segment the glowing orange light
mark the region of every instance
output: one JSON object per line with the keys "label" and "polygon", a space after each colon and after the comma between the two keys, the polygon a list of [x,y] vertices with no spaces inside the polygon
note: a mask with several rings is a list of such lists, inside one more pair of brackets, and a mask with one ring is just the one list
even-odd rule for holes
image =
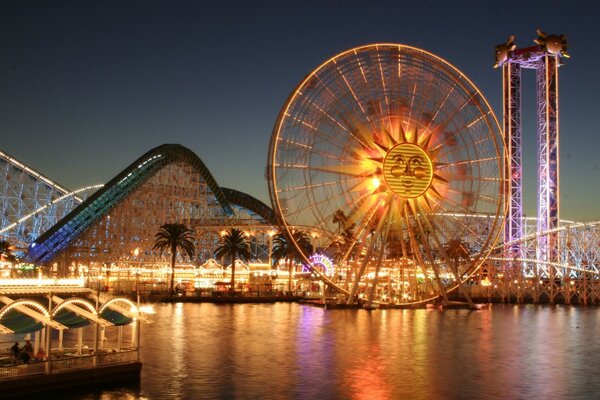
{"label": "glowing orange light", "polygon": [[374,177],[372,178],[371,179],[371,186],[373,190],[375,190],[379,188],[381,184],[380,178]]}

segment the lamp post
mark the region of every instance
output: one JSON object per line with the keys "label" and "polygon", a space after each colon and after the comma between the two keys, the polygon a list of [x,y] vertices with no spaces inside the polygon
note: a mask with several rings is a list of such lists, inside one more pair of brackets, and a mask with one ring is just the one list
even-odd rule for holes
{"label": "lamp post", "polygon": [[138,262],[138,266],[135,271],[136,281],[136,294],[137,306],[139,310],[140,303],[139,284],[139,276],[141,272],[141,261],[139,257],[140,252],[139,248],[135,248],[133,253]]}
{"label": "lamp post", "polygon": [[274,230],[270,230],[267,232],[269,237],[269,242],[268,247],[269,245],[268,254],[268,261],[269,269],[273,268],[272,267],[272,254],[273,240],[273,236],[274,236],[276,232]]}
{"label": "lamp post", "polygon": [[136,339],[136,356],[138,362],[140,359],[140,333],[141,328],[140,309],[140,302],[139,281],[139,277],[141,273],[141,259],[139,256],[140,252],[140,248],[135,248],[133,252],[134,256],[137,260],[139,266],[135,269],[136,285],[136,314],[135,327],[136,331],[135,335]]}
{"label": "lamp post", "polygon": [[[99,360],[98,356],[99,348],[99,337],[100,335],[99,324],[96,320],[95,324],[94,339],[94,365],[98,365]],[[97,277],[97,283],[96,287],[97,291],[96,302],[96,315],[100,318],[100,286],[104,277],[102,276],[101,271]]]}

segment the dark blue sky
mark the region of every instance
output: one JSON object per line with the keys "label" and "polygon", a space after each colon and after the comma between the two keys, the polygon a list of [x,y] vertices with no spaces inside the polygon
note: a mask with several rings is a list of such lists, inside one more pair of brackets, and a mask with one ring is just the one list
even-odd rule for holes
{"label": "dark blue sky", "polygon": [[[501,72],[492,68],[494,46],[515,33],[518,47],[531,46],[538,27],[549,33],[567,33],[571,58],[560,71],[561,218],[581,220],[600,218],[600,136],[595,122],[598,106],[600,54],[596,37],[600,7],[589,1],[518,1],[514,2],[446,1],[233,1],[23,1],[0,2],[0,148],[70,189],[107,181],[144,152],[163,143],[180,143],[197,153],[221,185],[244,191],[268,203],[268,192],[264,174],[271,131],[284,101],[300,80],[328,58],[351,47],[376,42],[402,43],[431,51],[458,67],[480,88],[501,119]],[[524,75],[524,102],[525,212],[535,216],[536,193],[535,82],[533,70]]]}

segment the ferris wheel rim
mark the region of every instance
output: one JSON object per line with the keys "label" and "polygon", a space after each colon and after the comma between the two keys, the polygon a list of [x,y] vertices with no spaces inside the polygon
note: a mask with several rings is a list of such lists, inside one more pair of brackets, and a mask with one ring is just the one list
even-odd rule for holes
{"label": "ferris wheel rim", "polygon": [[[411,46],[395,43],[374,43],[358,46],[341,52],[326,60],[303,78],[288,97],[278,116],[274,126],[269,149],[268,180],[270,191],[271,201],[275,209],[277,217],[286,234],[291,237],[294,229],[284,216],[284,212],[278,188],[277,175],[277,159],[278,143],[282,129],[283,121],[289,116],[288,112],[302,89],[309,80],[337,60],[349,54],[375,49],[395,48],[401,53],[404,49],[424,57],[428,57],[438,62],[455,74],[457,80],[475,91],[473,96],[484,103],[479,108],[482,114],[486,116],[485,120],[489,131],[497,133],[501,131],[498,121],[489,103],[483,94],[475,84],[455,66],[446,60],[430,52]],[[500,217],[506,214],[506,203],[501,200],[504,194],[504,187],[505,181],[503,163],[505,155],[504,144],[497,135],[491,134],[494,150],[498,156],[498,173],[500,174],[497,194],[499,199],[494,213],[496,216],[493,227],[497,234],[487,236],[485,244],[485,254],[478,254],[477,260],[485,260],[500,237],[498,227]],[[301,256],[304,262],[310,264],[308,257],[292,239],[294,246]],[[482,262],[478,262],[476,267],[472,269],[465,280],[478,270]],[[328,278],[322,275],[323,280],[340,289],[334,282],[327,282]],[[489,110],[484,113],[482,109]],[[342,292],[348,293],[348,291],[340,290]]]}

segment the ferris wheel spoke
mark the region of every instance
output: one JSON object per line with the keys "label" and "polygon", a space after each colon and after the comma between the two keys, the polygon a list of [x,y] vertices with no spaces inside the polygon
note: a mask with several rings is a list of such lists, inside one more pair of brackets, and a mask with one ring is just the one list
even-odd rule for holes
{"label": "ferris wheel spoke", "polygon": [[368,147],[368,144],[363,141],[362,139],[355,135],[352,131],[348,129],[339,121],[332,116],[326,111],[324,110],[316,104],[315,103],[311,103],[311,105],[318,109],[321,113],[327,117],[343,131],[349,136],[365,147]]}
{"label": "ferris wheel spoke", "polygon": [[323,81],[319,75],[320,74],[316,73],[313,78],[317,80],[320,87],[321,87],[328,91],[329,95],[333,98],[337,97],[336,93],[331,90]]}
{"label": "ferris wheel spoke", "polygon": [[[435,281],[437,285],[439,294],[441,294],[446,305],[448,303],[446,292],[440,276],[439,270],[435,261],[435,258],[432,253],[427,240],[427,234],[423,228],[419,219],[420,218],[415,217],[415,224],[419,232],[419,240],[416,236],[410,229],[409,233],[411,236],[411,242],[414,243],[414,252],[417,257],[419,264],[425,266],[426,264],[422,257],[418,244],[420,243],[423,247],[432,269],[434,273]],[[405,218],[408,225],[407,213],[405,213]],[[416,204],[412,206],[416,209]]]}
{"label": "ferris wheel spoke", "polygon": [[360,109],[363,115],[368,119],[367,113],[362,105],[355,92],[351,85],[344,74],[340,69],[340,68],[336,66],[338,71],[346,85],[350,91],[356,103]]}
{"label": "ferris wheel spoke", "polygon": [[[377,61],[381,83],[381,87],[386,106],[386,110],[389,110],[389,101],[387,91],[387,87],[384,74],[383,71],[383,67],[381,61],[381,55],[378,55],[378,63]],[[389,116],[389,113],[385,113],[388,114]]]}
{"label": "ferris wheel spoke", "polygon": [[279,138],[279,142],[283,148],[283,149],[288,150],[290,150],[290,148],[296,148],[301,149],[306,152],[310,152],[312,149],[312,145],[310,144],[300,142],[295,139],[287,138]]}
{"label": "ferris wheel spoke", "polygon": [[497,199],[487,195],[480,195],[479,198],[481,200],[492,205],[497,205],[498,203]]}
{"label": "ferris wheel spoke", "polygon": [[[339,185],[340,181],[339,180],[329,181],[310,184],[306,184],[298,186],[282,189],[278,193],[283,193],[295,191],[301,191],[309,189],[316,189],[323,188],[331,186]],[[345,183],[354,181],[362,182],[362,179],[356,178],[351,180],[346,180]]]}
{"label": "ferris wheel spoke", "polygon": [[365,167],[361,167],[356,165],[342,165],[320,166],[313,166],[302,162],[303,163],[289,164],[276,164],[273,166],[277,169],[278,176],[280,176],[291,171],[302,171],[323,172],[333,174],[349,176],[353,178],[368,176],[364,174],[372,174],[372,172],[365,172]]}
{"label": "ferris wheel spoke", "polygon": [[384,219],[385,223],[385,228],[380,243],[379,251],[376,257],[375,271],[374,272],[373,281],[371,285],[371,289],[369,294],[368,303],[369,308],[372,305],[377,287],[378,283],[379,273],[383,260],[385,247],[385,243],[387,243],[388,234],[390,229],[391,224],[391,220],[387,218],[387,214]]}
{"label": "ferris wheel spoke", "polygon": [[465,126],[468,128],[470,128],[481,122],[486,120],[487,118],[487,116],[485,115],[481,115],[477,117]]}
{"label": "ferris wheel spoke", "polygon": [[417,87],[418,84],[416,80],[415,80],[413,84],[412,93],[411,91],[410,100],[410,104],[408,108],[408,121],[412,121],[412,112],[414,108],[414,104],[416,99]]}
{"label": "ferris wheel spoke", "polygon": [[461,192],[462,197],[460,204],[458,201],[451,199],[447,199],[447,204],[453,206],[452,209],[455,213],[459,213],[468,214],[473,212],[473,208],[476,203],[471,194],[473,192]]}
{"label": "ferris wheel spoke", "polygon": [[[355,48],[330,59],[309,75],[287,101],[280,114],[273,132],[269,164],[274,172],[269,186],[276,209],[288,230],[292,227],[305,226],[322,231],[321,237],[331,242],[327,248],[336,252],[335,260],[346,268],[346,281],[333,282],[323,275],[323,281],[347,295],[350,304],[359,289],[365,287],[369,302],[378,301],[378,290],[386,285],[403,296],[400,302],[415,302],[432,300],[435,292],[447,301],[446,291],[456,287],[449,275],[454,267],[461,291],[461,277],[473,271],[475,258],[487,256],[500,231],[499,217],[503,211],[502,136],[496,120],[477,88],[454,67],[438,57],[414,48],[398,45],[379,44]],[[442,247],[454,240],[466,240],[478,248],[470,262],[459,265]],[[485,223],[475,218],[480,215],[486,215]],[[348,213],[342,217],[336,216],[337,210]],[[387,275],[387,283],[383,281],[383,270]]]}
{"label": "ferris wheel spoke", "polygon": [[339,175],[344,175],[359,178],[357,177],[364,178],[369,176],[376,172],[376,167],[372,166],[370,170],[365,171],[365,165],[348,165],[340,164],[338,165],[331,165],[311,167],[310,170],[314,171],[331,173],[335,173]]}
{"label": "ferris wheel spoke", "polygon": [[[359,224],[356,234],[352,235],[352,241],[349,250],[358,243],[366,243],[367,240],[375,220],[378,209],[385,206],[384,204],[384,200],[379,199],[374,202],[372,196],[367,194],[358,200],[355,205],[348,214],[346,223],[351,226]],[[392,199],[388,198],[385,204],[389,204]],[[345,256],[349,256],[350,250]],[[371,200],[371,204],[367,203]]]}
{"label": "ferris wheel spoke", "polygon": [[450,165],[458,166],[465,165],[474,165],[484,163],[489,163],[493,165],[497,165],[498,164],[500,160],[498,156],[492,156],[494,157],[479,158],[475,159],[463,160],[457,161]]}
{"label": "ferris wheel spoke", "polygon": [[404,237],[404,229],[406,229],[408,238],[408,244],[411,244],[410,238],[410,234],[408,232],[409,226],[404,224],[404,221],[402,211],[402,206],[399,207],[400,210],[397,212],[398,216],[398,224],[399,238],[402,255],[404,260],[408,260],[410,255],[415,253],[413,252],[409,253],[407,246],[407,238]]}
{"label": "ferris wheel spoke", "polygon": [[[459,106],[454,108],[450,114],[441,122],[437,125],[435,129],[437,130],[441,130],[445,129],[450,122],[454,120],[454,119],[464,108],[466,106],[473,100],[474,96],[476,96],[476,94],[474,91],[469,97],[465,98]],[[456,87],[455,85],[454,88]]]}
{"label": "ferris wheel spoke", "polygon": [[[357,200],[353,208],[348,214],[346,223],[356,225],[356,221],[360,221],[361,217],[367,215],[366,219],[364,224],[359,225],[359,229],[357,233],[351,235],[351,240],[347,245],[346,251],[343,255],[341,263],[344,264],[353,252],[361,255],[367,240],[369,232],[368,228],[372,225],[372,222],[377,208],[370,207],[365,203],[371,198],[370,194],[366,194]],[[356,248],[356,244],[360,244],[358,248]]]}
{"label": "ferris wheel spoke", "polygon": [[462,277],[458,275],[458,271],[455,264],[448,254],[446,250],[445,244],[438,238],[438,232],[436,228],[432,225],[428,218],[426,214],[423,213],[423,219],[431,234],[430,237],[434,240],[436,248],[444,261],[447,267],[454,268],[455,270],[455,278],[460,284]]}
{"label": "ferris wheel spoke", "polygon": [[[439,202],[435,200],[433,200],[436,204],[439,207],[443,209],[448,210],[443,204],[445,203],[450,205],[453,206],[454,212],[470,213],[469,212],[471,211],[468,206],[465,205],[454,200],[448,196],[444,199],[444,203]],[[464,192],[454,191],[450,191],[456,195],[454,196],[464,196]],[[468,198],[466,199],[470,201],[470,197],[466,197]]]}
{"label": "ferris wheel spoke", "polygon": [[425,216],[427,219],[429,224],[435,228],[438,233],[441,238],[440,242],[446,242],[454,236],[456,236],[455,232],[459,230],[458,227],[462,228],[460,231],[465,231],[475,235],[476,233],[471,227],[464,222],[466,214],[461,215],[455,212],[449,212],[441,206],[442,212],[436,214],[437,217],[443,217],[443,223],[435,222],[441,218],[431,219],[432,215],[428,214]]}
{"label": "ferris wheel spoke", "polygon": [[435,112],[431,120],[427,125],[425,128],[426,131],[430,129],[431,126],[446,103],[446,102],[451,95],[454,91],[456,86],[452,86],[444,98]]}
{"label": "ferris wheel spoke", "polygon": [[[428,134],[429,132],[421,126],[419,126],[419,122],[425,124],[424,120],[427,116],[429,114],[427,110],[428,109],[428,105],[426,101],[422,101],[412,105],[413,109],[409,114],[414,118],[407,121],[407,132],[412,132],[414,135],[417,131],[421,131],[424,134]],[[429,90],[427,89],[423,89],[424,91]]]}
{"label": "ferris wheel spoke", "polygon": [[472,235],[474,236],[478,235],[476,231],[472,229],[472,227],[464,222],[464,215],[462,220],[455,216],[453,216],[457,214],[446,213],[451,217],[449,217],[447,222],[451,224],[456,226],[457,225],[461,227],[465,232],[467,232]]}
{"label": "ferris wheel spoke", "polygon": [[471,150],[477,150],[477,146],[482,144],[486,140],[482,139],[469,143],[460,146],[454,145],[456,146],[451,146],[444,148],[446,149],[445,153],[446,157],[450,157],[453,155],[457,155],[458,158],[465,153],[467,153]]}
{"label": "ferris wheel spoke", "polygon": [[[369,243],[366,254],[361,260],[360,267],[356,270],[356,274],[348,300],[349,304],[354,301],[354,297],[358,288],[360,282],[366,270],[366,266],[371,258],[378,238],[381,232],[382,227],[386,224],[385,218],[379,218],[376,226],[373,232],[371,234],[368,228],[371,224],[380,206],[380,202],[376,206],[371,208],[369,217],[361,227],[360,233],[356,238],[361,237],[363,241]],[[388,198],[387,204],[392,198]]]}
{"label": "ferris wheel spoke", "polygon": [[358,53],[355,49],[354,54],[355,58],[363,79],[365,86],[368,82],[368,81],[366,77],[364,69],[361,63],[360,57],[358,57]]}
{"label": "ferris wheel spoke", "polygon": [[[332,152],[325,151],[322,149],[314,147],[314,144],[308,144],[302,143],[298,141],[289,139],[281,139],[282,147],[287,151],[295,151],[291,149],[297,149],[296,154],[300,155],[315,154],[333,160],[338,160],[340,155]],[[333,147],[338,149],[342,152],[343,148],[332,142],[333,143],[328,143]]]}
{"label": "ferris wheel spoke", "polygon": [[[322,205],[332,203],[339,198],[344,198],[346,193],[342,192],[332,197],[324,198],[323,200],[317,201],[308,205],[304,207],[299,207],[295,208],[293,212],[289,212],[290,217],[297,215],[303,215],[307,211],[318,208]],[[359,180],[355,186],[361,185],[363,180]],[[278,193],[283,193],[280,189]],[[338,184],[340,182],[335,182]],[[304,188],[299,188],[302,189]],[[296,191],[298,190],[293,190]]]}
{"label": "ferris wheel spoke", "polygon": [[[317,148],[314,142],[308,143],[302,143],[296,139],[280,138],[278,142],[282,143],[283,150],[289,151],[293,151],[293,149],[297,149],[296,154],[310,154],[319,155],[332,160],[354,160],[351,158],[340,158],[340,154],[344,153],[344,146],[340,145],[330,134],[311,126],[312,131],[309,136],[320,135],[322,141]],[[324,143],[325,143],[332,148],[329,150],[337,150],[337,152],[327,151],[323,150]],[[301,136],[308,136],[309,134],[306,133]]]}
{"label": "ferris wheel spoke", "polygon": [[[400,208],[400,216],[403,220],[407,235],[408,243],[410,243],[411,248],[410,250],[417,260],[420,265],[424,265],[424,261],[421,254],[420,250],[418,247],[417,233],[414,230],[414,224],[410,224],[410,216],[414,214],[409,211],[407,202],[403,202]],[[401,239],[405,239],[402,236]]]}
{"label": "ferris wheel spoke", "polygon": [[[468,293],[463,286],[463,276],[466,271],[461,272],[459,269],[458,260],[457,256],[451,257],[448,251],[452,251],[448,246],[450,246],[450,241],[445,244],[440,242],[436,234],[435,234],[432,236],[440,253],[445,261],[447,266],[452,272],[456,280],[458,288],[466,299],[470,306],[470,307],[474,307],[473,301]],[[435,229],[431,225],[428,219],[426,214],[424,214],[425,218],[424,219],[425,223],[435,232]],[[458,243],[464,252],[465,250],[459,238]],[[469,266],[467,264],[467,269]]]}
{"label": "ferris wheel spoke", "polygon": [[441,151],[443,148],[445,157],[449,158],[454,158],[451,156],[462,157],[466,153],[468,153],[472,150],[476,150],[478,146],[485,142],[485,139],[480,139],[459,145],[457,140],[464,131],[464,127],[455,131],[450,135],[445,135],[442,141],[431,150],[434,151]]}

